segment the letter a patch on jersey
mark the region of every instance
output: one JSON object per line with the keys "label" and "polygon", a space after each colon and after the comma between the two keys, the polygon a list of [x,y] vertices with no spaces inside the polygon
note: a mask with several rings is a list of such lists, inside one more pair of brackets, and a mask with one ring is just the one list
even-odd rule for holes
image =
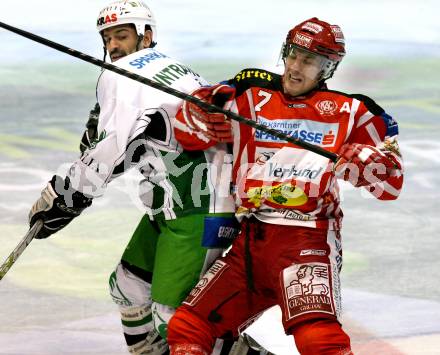
{"label": "letter a patch on jersey", "polygon": [[344,112],[350,113],[351,111],[350,104],[348,102],[344,102],[344,103],[341,108],[339,112],[341,113]]}

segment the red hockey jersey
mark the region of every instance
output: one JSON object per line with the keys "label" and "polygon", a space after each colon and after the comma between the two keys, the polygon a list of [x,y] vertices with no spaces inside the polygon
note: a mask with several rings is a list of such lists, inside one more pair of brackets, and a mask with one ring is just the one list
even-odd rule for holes
{"label": "red hockey jersey", "polygon": [[[361,95],[352,95],[323,88],[312,91],[301,97],[290,97],[283,93],[280,75],[259,69],[245,69],[226,83],[236,88],[235,98],[226,104],[228,109],[261,125],[282,131],[286,134],[319,146],[336,154],[344,143],[359,143],[374,146],[386,154],[395,164],[395,169],[391,171],[386,181],[373,180],[371,184],[364,187],[375,197],[382,200],[392,200],[398,198],[403,182],[403,167],[397,143],[398,128],[396,123],[384,110],[368,97]],[[264,132],[234,121],[232,125],[234,134],[233,151],[234,162],[233,171],[234,194],[237,206],[237,217],[251,213],[264,222],[269,223],[289,225],[301,225],[317,228],[340,229],[343,214],[340,207],[340,199],[337,179],[333,171],[333,163],[326,158],[282,140]],[[180,110],[175,127],[176,138],[185,149],[194,150],[205,149],[215,144],[187,127]]]}

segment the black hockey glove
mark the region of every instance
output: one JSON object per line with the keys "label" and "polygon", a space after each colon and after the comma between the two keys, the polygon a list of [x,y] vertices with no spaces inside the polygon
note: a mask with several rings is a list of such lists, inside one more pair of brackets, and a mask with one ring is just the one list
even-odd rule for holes
{"label": "black hockey glove", "polygon": [[88,120],[86,124],[86,129],[83,134],[80,144],[80,149],[82,155],[86,149],[90,148],[93,141],[97,140],[97,130],[98,122],[100,111],[100,107],[98,103],[96,103],[94,108],[90,111]]}
{"label": "black hockey glove", "polygon": [[87,207],[91,205],[92,199],[75,190],[71,187],[69,178],[64,179],[55,175],[48,184],[46,188],[42,190],[40,198],[33,205],[29,214],[29,222],[31,227],[36,221],[40,219],[44,222],[43,227],[34,238],[41,239],[46,238],[60,230],[72,221],[76,217]]}

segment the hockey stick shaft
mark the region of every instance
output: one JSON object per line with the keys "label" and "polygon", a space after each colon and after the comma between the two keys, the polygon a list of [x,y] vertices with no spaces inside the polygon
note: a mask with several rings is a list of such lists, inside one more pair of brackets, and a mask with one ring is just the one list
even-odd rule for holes
{"label": "hockey stick shaft", "polygon": [[29,230],[20,242],[16,247],[10,254],[5,261],[0,267],[0,280],[1,280],[20,256],[38,232],[39,232],[43,225],[43,220],[37,220],[34,224]]}
{"label": "hockey stick shaft", "polygon": [[82,60],[132,79],[139,82],[197,105],[203,109],[210,112],[219,112],[224,114],[231,119],[247,125],[281,139],[289,142],[327,158],[334,162],[337,160],[338,156],[334,153],[326,150],[318,146],[309,143],[302,140],[291,137],[280,131],[270,128],[247,119],[232,112],[208,103],[189,95],[134,73],[81,52],[67,47],[47,39],[23,30],[4,23],[0,21],[0,27],[15,33],[19,35]]}

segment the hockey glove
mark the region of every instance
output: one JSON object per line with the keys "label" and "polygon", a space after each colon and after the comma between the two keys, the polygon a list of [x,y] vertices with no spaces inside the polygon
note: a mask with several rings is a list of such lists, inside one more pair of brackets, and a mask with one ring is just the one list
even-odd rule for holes
{"label": "hockey glove", "polygon": [[395,169],[395,165],[393,161],[388,158],[384,153],[375,147],[357,143],[343,145],[338,153],[339,154],[339,158],[335,165],[334,169],[337,177],[339,177],[349,182],[356,187],[365,186],[384,181],[388,179],[392,170]]}
{"label": "hockey glove", "polygon": [[86,128],[81,139],[80,145],[80,149],[81,153],[90,148],[92,144],[98,137],[97,132],[98,121],[100,112],[100,107],[98,103],[96,103],[94,108],[90,111],[88,120],[86,124]]}
{"label": "hockey glove", "polygon": [[92,199],[85,196],[71,187],[69,178],[63,179],[58,176],[53,176],[46,188],[42,190],[40,198],[33,205],[29,214],[29,222],[31,227],[38,220],[43,220],[43,226],[35,238],[40,239],[46,238],[60,230],[72,221],[76,217],[87,207],[91,205]]}
{"label": "hockey glove", "polygon": [[[232,142],[232,130],[231,123],[223,113],[215,112],[207,112],[195,104],[185,101],[182,107],[183,116],[187,125],[193,130],[201,133],[209,139],[219,142]],[[206,102],[223,108],[226,102],[234,97],[235,93],[235,88],[225,85],[220,84],[209,87],[203,87],[193,92],[191,95]]]}

